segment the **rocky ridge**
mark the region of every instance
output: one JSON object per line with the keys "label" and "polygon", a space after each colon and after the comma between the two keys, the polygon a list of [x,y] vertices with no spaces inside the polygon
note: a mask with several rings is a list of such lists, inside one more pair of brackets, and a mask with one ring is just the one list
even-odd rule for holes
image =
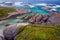
{"label": "rocky ridge", "polygon": [[46,14],[36,14],[34,13],[24,18],[27,20],[28,20],[29,23],[36,24],[60,24],[60,13],[56,12],[51,12],[53,13],[48,14],[50,15]]}

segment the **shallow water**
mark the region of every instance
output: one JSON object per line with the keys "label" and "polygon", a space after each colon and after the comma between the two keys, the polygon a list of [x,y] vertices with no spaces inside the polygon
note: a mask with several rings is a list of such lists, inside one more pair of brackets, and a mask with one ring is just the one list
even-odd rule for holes
{"label": "shallow water", "polygon": [[0,25],[0,36],[3,36],[3,31],[5,27],[4,25]]}
{"label": "shallow water", "polygon": [[[0,30],[2,31],[6,26],[4,25],[9,24],[14,24],[23,20],[18,19],[8,19],[6,20],[0,21]],[[1,32],[0,31],[0,33],[1,33]]]}
{"label": "shallow water", "polygon": [[0,36],[3,36],[3,30],[7,27],[4,25],[9,24],[14,24],[23,20],[18,19],[14,18],[16,19],[9,19],[1,21],[0,22]]}

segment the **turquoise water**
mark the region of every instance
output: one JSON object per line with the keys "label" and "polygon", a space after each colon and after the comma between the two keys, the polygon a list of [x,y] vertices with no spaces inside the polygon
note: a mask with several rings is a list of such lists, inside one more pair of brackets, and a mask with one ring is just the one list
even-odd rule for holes
{"label": "turquoise water", "polygon": [[24,8],[27,10],[32,10],[30,11],[35,12],[39,14],[48,14],[50,12],[46,10],[41,9],[43,8],[41,7],[37,6],[33,8]]}
{"label": "turquoise water", "polygon": [[7,27],[4,25],[9,24],[14,24],[18,22],[22,21],[22,20],[14,18],[13,19],[9,19],[1,21],[0,22],[0,36],[3,32],[3,30]]}
{"label": "turquoise water", "polygon": [[0,29],[5,28],[5,25],[8,24],[14,24],[18,22],[22,22],[24,20],[13,18],[12,19],[8,19],[6,20],[0,21]]}
{"label": "turquoise water", "polygon": [[60,8],[58,8],[57,9],[60,13]]}

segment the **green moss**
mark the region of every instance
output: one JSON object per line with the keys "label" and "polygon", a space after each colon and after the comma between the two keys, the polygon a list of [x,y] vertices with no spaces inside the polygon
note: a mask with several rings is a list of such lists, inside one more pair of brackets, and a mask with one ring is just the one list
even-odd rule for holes
{"label": "green moss", "polygon": [[[60,25],[44,25],[34,24],[32,25],[28,25],[24,27],[26,28],[22,27],[24,28],[20,33],[16,35],[15,40],[60,40],[60,38],[57,37],[60,35]],[[21,26],[18,31],[18,33],[21,29]]]}
{"label": "green moss", "polygon": [[14,12],[17,10],[14,8],[4,8],[0,7],[0,19],[1,17],[5,17],[9,14],[7,13]]}

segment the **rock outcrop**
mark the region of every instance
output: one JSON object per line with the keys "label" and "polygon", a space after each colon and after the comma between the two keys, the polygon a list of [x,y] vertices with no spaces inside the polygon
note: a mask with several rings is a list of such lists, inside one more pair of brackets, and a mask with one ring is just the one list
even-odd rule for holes
{"label": "rock outcrop", "polygon": [[8,27],[4,29],[3,34],[6,40],[15,40],[13,38],[16,36],[18,28],[23,25],[24,26],[30,24],[28,23],[16,23],[18,24],[13,24],[8,26]]}
{"label": "rock outcrop", "polygon": [[46,14],[38,14],[34,13],[24,18],[27,20],[28,20],[29,23],[36,24],[60,24],[60,13],[58,12],[53,12],[48,15]]}
{"label": "rock outcrop", "polygon": [[47,24],[60,24],[60,13],[55,12],[55,13],[52,14],[54,15],[51,15],[47,22]]}
{"label": "rock outcrop", "polygon": [[19,28],[15,25],[17,24],[13,25],[8,26],[6,29],[5,28],[3,33],[6,40],[13,40],[13,38],[16,34],[16,30]]}
{"label": "rock outcrop", "polygon": [[5,38],[1,36],[0,35],[0,40],[5,40]]}
{"label": "rock outcrop", "polygon": [[39,24],[46,23],[49,17],[49,15],[41,14],[32,14],[28,16],[24,19],[28,19],[28,22],[34,24]]}

